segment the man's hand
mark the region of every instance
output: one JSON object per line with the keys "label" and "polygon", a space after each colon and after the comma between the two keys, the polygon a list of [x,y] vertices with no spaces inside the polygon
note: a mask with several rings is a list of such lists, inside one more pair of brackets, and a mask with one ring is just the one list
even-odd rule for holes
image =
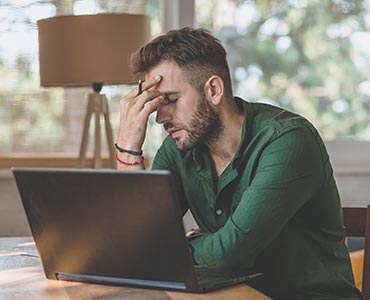
{"label": "man's hand", "polygon": [[117,143],[121,148],[137,151],[141,150],[145,137],[149,115],[153,112],[157,110],[158,106],[163,100],[163,95],[157,90],[155,88],[163,78],[159,75],[152,79],[145,81],[142,85],[142,91],[139,95],[138,88],[135,88],[120,101],[120,121],[118,138]]}
{"label": "man's hand", "polygon": [[193,240],[193,239],[198,237],[204,234],[202,233],[200,228],[193,228],[187,232],[186,233],[185,235],[188,240],[189,241]]}

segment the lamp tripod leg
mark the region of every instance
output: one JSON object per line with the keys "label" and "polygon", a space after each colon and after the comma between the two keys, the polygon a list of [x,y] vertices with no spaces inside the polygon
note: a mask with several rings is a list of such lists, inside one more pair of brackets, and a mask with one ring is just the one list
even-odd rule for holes
{"label": "lamp tripod leg", "polygon": [[80,148],[79,158],[78,165],[80,167],[84,167],[85,163],[87,146],[88,142],[89,134],[89,130],[91,118],[91,116],[94,110],[94,102],[90,95],[89,94],[88,101],[85,117],[82,138]]}
{"label": "lamp tripod leg", "polygon": [[114,158],[115,152],[113,138],[111,123],[110,124],[109,110],[107,98],[103,95],[102,101],[103,109],[102,109],[104,117],[107,140],[108,148],[110,156],[110,162],[111,168],[116,168],[116,163]]}
{"label": "lamp tripod leg", "polygon": [[94,137],[95,135],[94,144],[94,150],[93,167],[96,168],[101,168],[102,164],[101,153],[101,132],[100,119],[102,111],[102,103],[101,98],[99,94],[94,94],[94,100],[95,126],[95,130]]}
{"label": "lamp tripod leg", "polygon": [[114,147],[113,137],[109,114],[108,101],[105,95],[96,93],[88,95],[88,101],[86,114],[85,116],[83,133],[80,150],[78,167],[85,167],[86,154],[87,146],[88,146],[89,130],[92,114],[94,114],[94,121],[95,125],[94,130],[94,147],[93,168],[102,168],[101,145],[101,127],[100,120],[102,115],[104,116],[105,130],[106,131],[108,148],[110,157],[109,156],[110,164],[111,168],[116,168],[116,163],[114,157],[115,152]]}

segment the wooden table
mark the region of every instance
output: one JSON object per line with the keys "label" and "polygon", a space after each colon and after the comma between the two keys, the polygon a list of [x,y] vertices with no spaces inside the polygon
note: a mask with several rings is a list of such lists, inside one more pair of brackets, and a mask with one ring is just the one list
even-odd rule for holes
{"label": "wooden table", "polygon": [[224,299],[231,300],[264,300],[269,298],[246,284],[242,284],[212,292],[201,294],[195,294],[167,291],[122,287],[50,280],[45,278],[39,258],[33,241],[31,237],[17,237],[15,238],[0,238],[0,300],[44,300],[48,299],[53,300],[64,300],[68,299],[79,300],[95,300],[99,299],[120,300],[184,300],[199,299],[220,300]]}

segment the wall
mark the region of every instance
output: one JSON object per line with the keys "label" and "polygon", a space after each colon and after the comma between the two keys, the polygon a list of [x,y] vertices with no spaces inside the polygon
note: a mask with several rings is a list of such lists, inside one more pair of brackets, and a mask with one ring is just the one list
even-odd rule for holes
{"label": "wall", "polygon": [[370,142],[352,142],[350,143],[342,141],[337,141],[335,142],[327,142],[326,144],[334,170],[334,172],[343,205],[348,206],[364,206],[370,204]]}

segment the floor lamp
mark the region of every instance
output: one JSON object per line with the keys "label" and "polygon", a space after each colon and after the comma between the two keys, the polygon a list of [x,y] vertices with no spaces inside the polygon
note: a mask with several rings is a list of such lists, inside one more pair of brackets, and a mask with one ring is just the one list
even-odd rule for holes
{"label": "floor lamp", "polygon": [[98,168],[102,166],[101,149],[101,117],[104,118],[105,129],[110,157],[111,168],[115,167],[113,140],[112,131],[109,115],[108,102],[106,96],[100,93],[103,85],[131,84],[134,80],[128,66],[129,56],[150,39],[150,20],[148,16],[128,14],[110,14],[106,13],[93,15],[74,15],[58,16],[38,21],[40,77],[40,85],[44,87],[75,87],[88,86],[92,87],[92,92],[88,96],[88,100],[80,149],[78,164],[82,168],[85,164],[91,118],[95,117],[93,167]]}

